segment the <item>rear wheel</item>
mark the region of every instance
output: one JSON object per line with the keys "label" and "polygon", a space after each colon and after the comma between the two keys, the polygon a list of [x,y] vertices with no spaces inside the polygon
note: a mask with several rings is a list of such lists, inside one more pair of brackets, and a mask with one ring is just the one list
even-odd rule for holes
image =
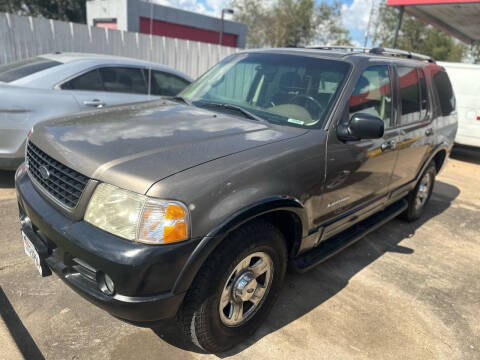
{"label": "rear wheel", "polygon": [[414,189],[410,193],[407,197],[408,207],[405,211],[401,216],[404,219],[408,221],[412,221],[416,220],[422,216],[424,209],[430,198],[433,189],[436,173],[436,167],[432,162],[425,171]]}
{"label": "rear wheel", "polygon": [[258,328],[271,310],[281,288],[286,270],[287,260],[287,252],[284,238],[280,231],[268,222],[258,221],[246,225],[233,232],[208,259],[201,269],[185,298],[179,317],[186,337],[203,350],[213,353],[223,352],[244,340]]}

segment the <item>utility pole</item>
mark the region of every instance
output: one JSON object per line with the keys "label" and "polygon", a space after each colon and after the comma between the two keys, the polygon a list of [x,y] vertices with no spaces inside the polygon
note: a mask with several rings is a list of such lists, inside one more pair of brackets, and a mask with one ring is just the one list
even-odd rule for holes
{"label": "utility pole", "polygon": [[219,45],[222,45],[223,41],[224,27],[224,17],[225,13],[232,14],[234,13],[234,10],[232,9],[222,9],[221,14],[221,29],[219,39]]}
{"label": "utility pole", "polygon": [[404,12],[404,6],[401,6],[399,9],[399,16],[397,24],[395,31],[392,47],[393,48],[395,49],[397,45],[398,36],[402,23]]}

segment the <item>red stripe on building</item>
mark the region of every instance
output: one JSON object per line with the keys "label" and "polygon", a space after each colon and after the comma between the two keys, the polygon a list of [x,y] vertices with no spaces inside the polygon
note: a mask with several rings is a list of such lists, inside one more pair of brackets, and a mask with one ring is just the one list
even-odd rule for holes
{"label": "red stripe on building", "polygon": [[[150,21],[150,18],[140,17],[140,33],[150,34],[150,29],[152,29],[152,34],[162,36],[198,41],[209,43],[218,44],[220,33],[215,31],[202,29],[184,25],[176,24],[159,20]],[[237,47],[237,35],[224,33],[222,43],[222,45],[226,46]]]}

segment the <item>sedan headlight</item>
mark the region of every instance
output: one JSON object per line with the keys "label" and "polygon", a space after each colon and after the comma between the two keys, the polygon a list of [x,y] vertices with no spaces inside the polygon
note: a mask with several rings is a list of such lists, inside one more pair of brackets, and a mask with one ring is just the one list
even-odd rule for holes
{"label": "sedan headlight", "polygon": [[188,239],[189,225],[189,214],[185,205],[179,202],[155,199],[116,187],[108,184],[103,183],[98,185],[89,203],[84,217],[85,221],[101,229],[128,240],[151,244],[160,244],[177,242]]}

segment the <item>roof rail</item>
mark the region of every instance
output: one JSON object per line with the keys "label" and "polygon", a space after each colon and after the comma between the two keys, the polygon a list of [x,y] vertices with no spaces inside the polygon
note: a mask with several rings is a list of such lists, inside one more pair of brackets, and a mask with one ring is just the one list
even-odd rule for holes
{"label": "roof rail", "polygon": [[362,52],[366,53],[366,52],[370,51],[370,48],[360,47],[349,46],[331,45],[333,46],[325,45],[312,45],[314,46],[309,46],[305,48],[311,49],[326,50],[341,50],[355,52]]}
{"label": "roof rail", "polygon": [[385,55],[392,56],[406,57],[406,58],[418,60],[432,62],[430,63],[435,63],[435,60],[431,57],[413,52],[403,50],[388,48],[384,48],[379,47],[375,48],[372,48],[369,52],[373,54]]}

